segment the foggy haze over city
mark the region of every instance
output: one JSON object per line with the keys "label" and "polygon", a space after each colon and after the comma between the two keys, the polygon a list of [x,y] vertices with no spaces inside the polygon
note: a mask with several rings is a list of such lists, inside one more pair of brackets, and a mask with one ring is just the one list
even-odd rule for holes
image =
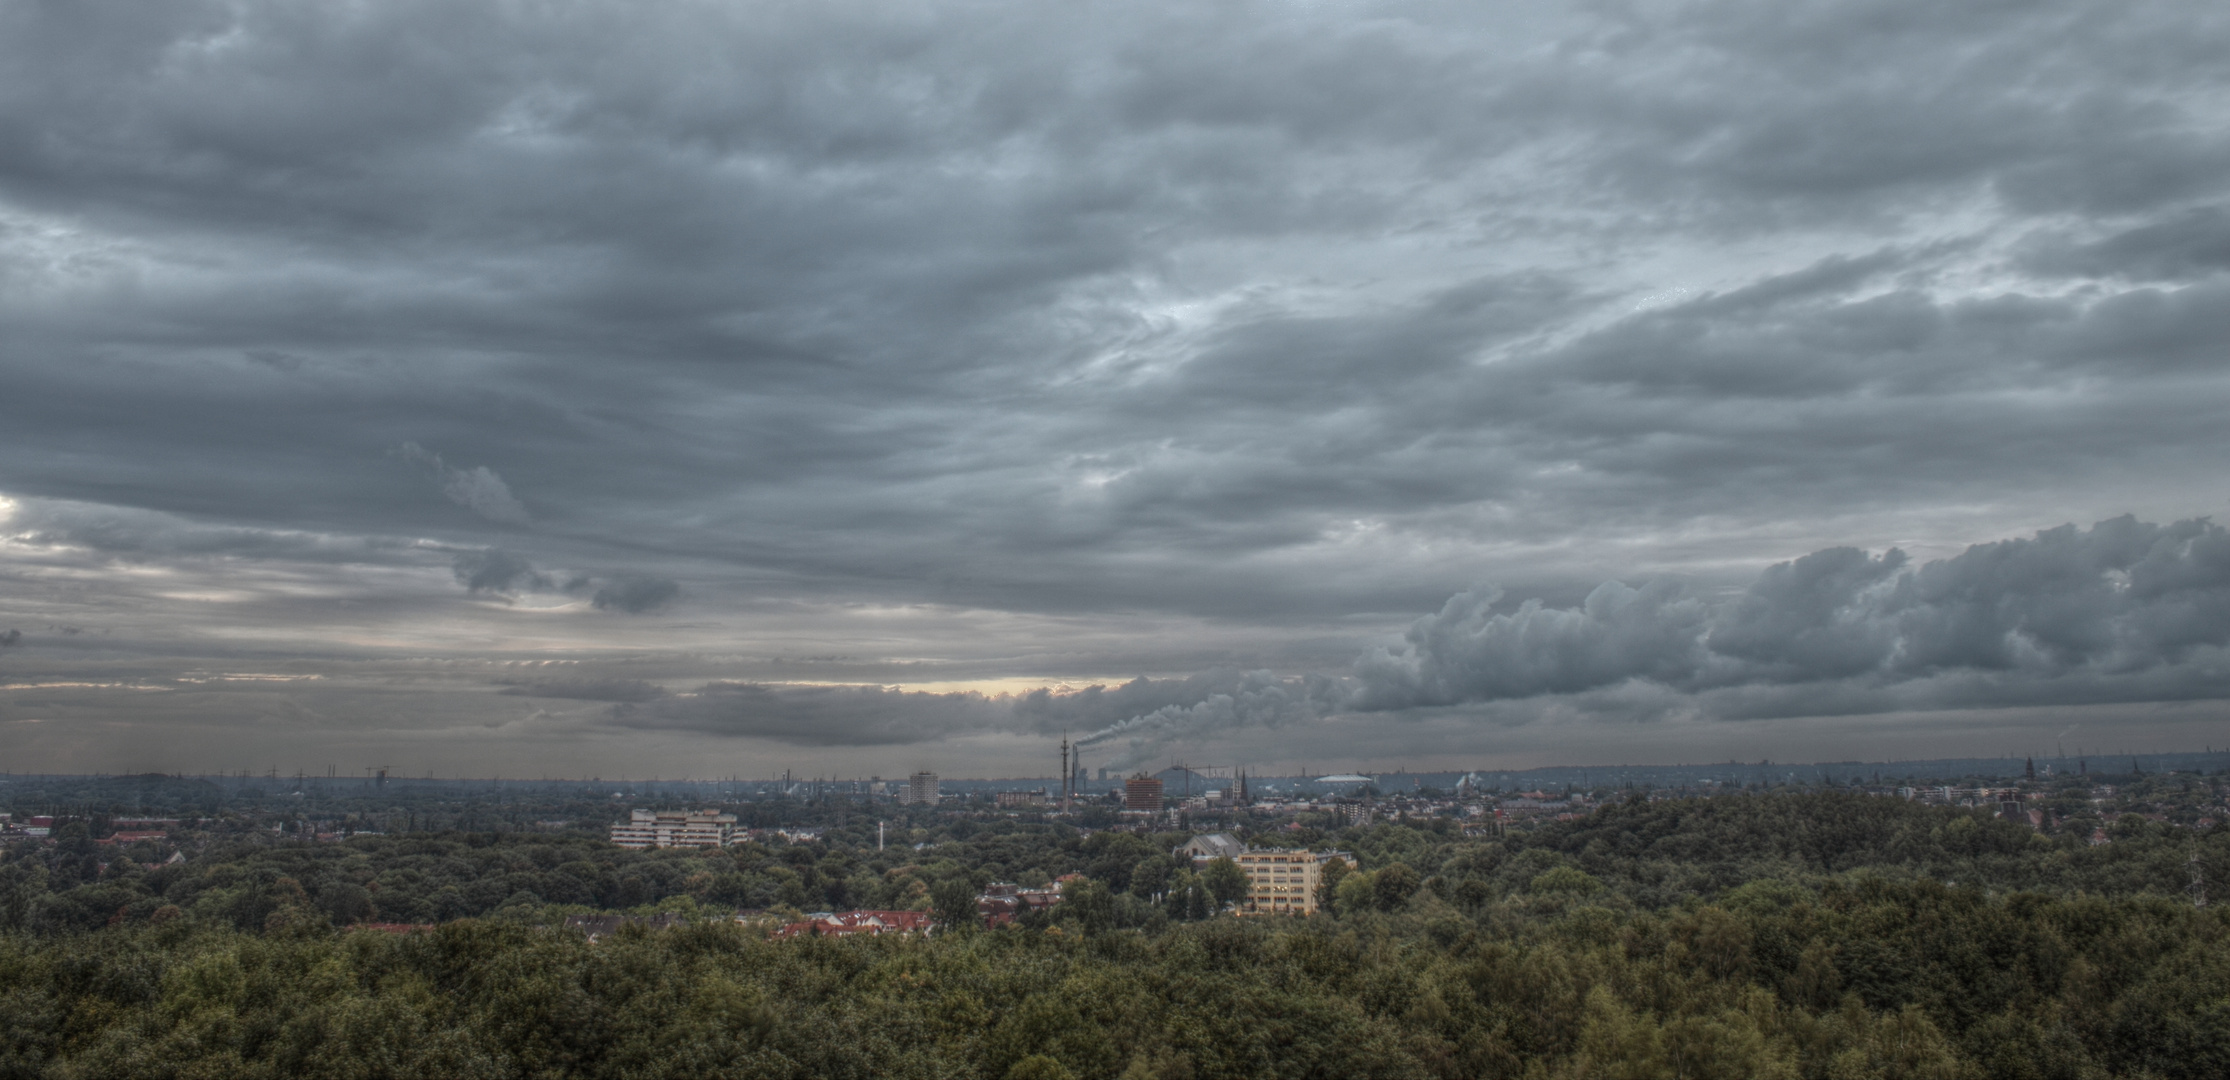
{"label": "foggy haze over city", "polygon": [[451,4],[0,4],[0,759],[11,772],[325,771],[482,776],[1049,775],[1066,736],[1087,769],[1153,769],[1176,760],[1316,771],[2191,750],[2230,743],[2230,490],[2230,17],[2217,5],[1817,3]]}

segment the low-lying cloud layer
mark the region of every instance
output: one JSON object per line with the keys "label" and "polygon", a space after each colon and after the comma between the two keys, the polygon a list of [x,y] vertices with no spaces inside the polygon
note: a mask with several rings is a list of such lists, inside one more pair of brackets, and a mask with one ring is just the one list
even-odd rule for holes
{"label": "low-lying cloud layer", "polygon": [[[1728,720],[1932,709],[2205,700],[2230,697],[2230,530],[2202,518],[2161,526],[2123,516],[2083,530],[2069,524],[2025,538],[1975,545],[1955,557],[1916,564],[1903,552],[1832,548],[1768,567],[1741,592],[1699,587],[1692,581],[1604,582],[1575,607],[1559,608],[1531,598],[1511,607],[1493,585],[1467,590],[1410,626],[1401,644],[1367,651],[1346,674],[1280,679],[1261,672],[1238,677],[1204,695],[1194,682],[1134,683],[1115,692],[1035,693],[1016,708],[1033,717],[1101,714],[1118,702],[1133,713],[1080,739],[1079,746],[1123,745],[1119,765],[1141,764],[1174,745],[1334,714],[1449,709],[1539,700],[1533,716],[1578,711],[1653,720],[1676,714]],[[1508,720],[1511,713],[1473,711],[1482,720]]]}
{"label": "low-lying cloud layer", "polygon": [[1692,694],[1741,687],[1833,687],[1827,709],[1843,708],[1848,687],[1881,688],[1950,677],[1992,680],[2006,704],[2030,704],[2047,694],[2084,701],[2217,697],[2230,689],[2230,531],[2205,519],[2160,526],[2122,516],[2082,531],[2071,524],[2020,539],[1977,545],[1954,557],[1916,565],[1897,548],[1876,555],[1852,548],[1832,548],[1768,568],[1746,590],[1728,597],[1662,579],[1637,588],[1608,581],[1573,608],[1551,608],[1534,599],[1498,613],[1499,589],[1465,591],[1408,630],[1402,645],[1367,654],[1357,663],[1356,708],[1374,710],[1456,705],[1599,690],[1634,680]]}

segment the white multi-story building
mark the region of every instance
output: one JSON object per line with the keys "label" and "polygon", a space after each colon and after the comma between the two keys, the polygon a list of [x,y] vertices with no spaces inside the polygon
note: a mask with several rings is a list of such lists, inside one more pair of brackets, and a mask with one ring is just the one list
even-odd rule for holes
{"label": "white multi-story building", "polygon": [[638,849],[683,847],[688,848],[715,848],[727,845],[734,836],[735,815],[710,811],[655,811],[636,809],[631,811],[629,821],[613,824],[610,833],[611,842],[621,847]]}

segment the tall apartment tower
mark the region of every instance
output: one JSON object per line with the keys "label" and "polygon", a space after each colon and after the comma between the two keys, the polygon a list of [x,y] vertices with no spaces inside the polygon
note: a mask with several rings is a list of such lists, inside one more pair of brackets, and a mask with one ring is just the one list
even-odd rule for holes
{"label": "tall apartment tower", "polygon": [[922,771],[911,774],[903,801],[910,804],[925,805],[935,805],[939,800],[939,782],[937,774],[927,771]]}

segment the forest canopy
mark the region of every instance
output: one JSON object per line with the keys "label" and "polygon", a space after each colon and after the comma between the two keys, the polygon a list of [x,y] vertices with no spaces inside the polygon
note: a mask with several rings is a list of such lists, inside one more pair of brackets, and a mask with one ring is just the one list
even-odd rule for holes
{"label": "forest canopy", "polygon": [[[440,833],[287,845],[237,843],[151,870],[65,824],[50,845],[16,845],[0,868],[1,1076],[980,1077],[2217,1077],[2230,1074],[2230,920],[2186,891],[2193,872],[2219,882],[2230,855],[2224,836],[2125,815],[2100,845],[1977,812],[1860,795],[1813,793],[1629,802],[1530,833],[1470,838],[1445,817],[1347,829],[1302,827],[1250,837],[1255,843],[1345,848],[1355,859],[1317,917],[1242,917],[1226,913],[1212,873],[1169,855],[1185,836],[1093,831],[1044,822],[947,820],[878,852],[872,827],[832,828],[816,842],[707,851],[628,852],[580,834]],[[779,941],[731,917],[737,907],[934,909],[946,925],[932,936]],[[1084,874],[1050,916],[985,931],[938,899],[1003,879],[1032,883]],[[682,913],[677,929],[632,928],[597,942],[562,927],[563,914],[591,910]],[[432,924],[395,933],[373,924]]]}

